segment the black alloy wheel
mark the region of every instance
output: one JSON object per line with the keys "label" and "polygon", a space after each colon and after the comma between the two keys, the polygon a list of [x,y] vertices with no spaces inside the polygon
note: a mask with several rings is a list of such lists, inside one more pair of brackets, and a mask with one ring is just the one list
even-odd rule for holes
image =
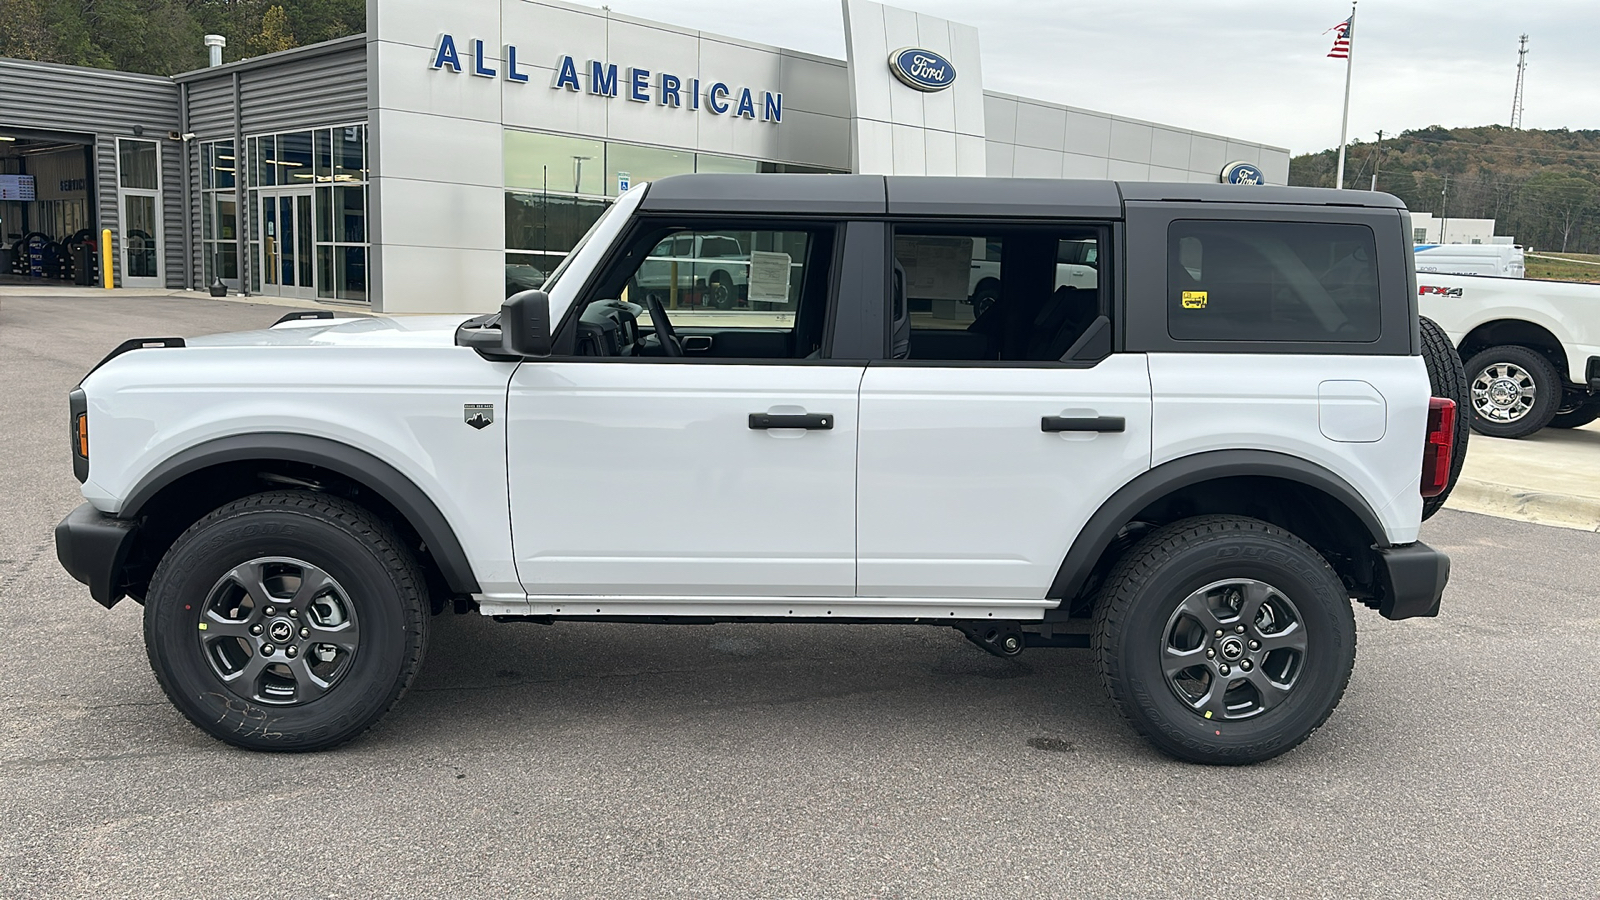
{"label": "black alloy wheel", "polygon": [[209,593],[195,634],[214,673],[239,699],[265,704],[286,706],[315,701],[337,687],[359,651],[360,631],[354,603],[334,578],[310,562],[284,557],[262,557],[239,564],[222,577]]}

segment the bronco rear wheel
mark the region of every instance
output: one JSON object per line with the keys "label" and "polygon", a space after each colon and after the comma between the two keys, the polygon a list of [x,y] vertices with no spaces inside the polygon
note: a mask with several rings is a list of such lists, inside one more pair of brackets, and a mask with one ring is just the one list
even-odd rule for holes
{"label": "bronco rear wheel", "polygon": [[1154,531],[1119,561],[1103,588],[1096,610],[1093,644],[1102,681],[1128,721],[1159,749],[1180,759],[1207,764],[1245,764],[1276,757],[1301,743],[1325,721],[1341,699],[1353,668],[1356,636],[1352,606],[1338,577],[1315,550],[1284,530],[1257,520],[1232,516],[1205,516],[1180,521]]}
{"label": "bronco rear wheel", "polygon": [[406,690],[422,661],[426,635],[424,576],[394,531],[366,510],[343,499],[302,491],[283,491],[249,496],[216,510],[182,534],[158,565],[145,602],[145,639],[152,668],[168,697],[194,724],[223,741],[250,749],[303,751],[329,748],[356,736],[377,721]]}

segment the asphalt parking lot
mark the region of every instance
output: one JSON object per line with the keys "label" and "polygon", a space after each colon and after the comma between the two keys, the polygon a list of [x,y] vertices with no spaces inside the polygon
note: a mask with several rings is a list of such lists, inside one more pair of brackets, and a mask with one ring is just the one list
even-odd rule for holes
{"label": "asphalt parking lot", "polygon": [[65,392],[122,338],[262,327],[282,308],[192,299],[0,297],[0,895],[7,897],[517,897],[521,896],[984,897],[1594,897],[1600,890],[1600,558],[1600,535],[1447,510],[1424,526],[1423,539],[1451,553],[1455,571],[1440,618],[1391,623],[1360,607],[1357,670],[1339,710],[1303,747],[1274,761],[1243,769],[1200,768],[1160,757],[1119,720],[1082,650],[1034,650],[1013,661],[984,656],[949,629],[845,626],[501,625],[472,616],[435,618],[428,659],[411,694],[373,731],[337,752],[288,756],[235,751],[189,726],[161,695],[143,654],[138,605],[103,610],[55,562],[52,526],[81,500],[67,460]]}

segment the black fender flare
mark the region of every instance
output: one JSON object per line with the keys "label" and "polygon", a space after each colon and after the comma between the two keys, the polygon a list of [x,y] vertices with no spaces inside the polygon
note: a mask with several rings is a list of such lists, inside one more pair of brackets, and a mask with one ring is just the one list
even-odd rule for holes
{"label": "black fender flare", "polygon": [[117,517],[127,519],[135,518],[146,503],[168,485],[189,474],[218,464],[261,459],[310,464],[333,471],[374,491],[406,518],[427,546],[451,590],[463,594],[480,593],[480,587],[464,551],[452,527],[428,495],[396,468],[369,453],[331,439],[292,433],[255,433],[216,438],[180,451],[151,470],[133,488]]}
{"label": "black fender flare", "polygon": [[1315,463],[1279,452],[1256,450],[1221,450],[1198,453],[1166,462],[1139,475],[1108,498],[1090,518],[1073,542],[1046,596],[1064,600],[1075,596],[1108,546],[1137,512],[1176,490],[1215,479],[1245,476],[1270,477],[1296,482],[1318,490],[1341,502],[1366,528],[1376,549],[1391,546],[1379,517],[1362,495],[1342,477]]}

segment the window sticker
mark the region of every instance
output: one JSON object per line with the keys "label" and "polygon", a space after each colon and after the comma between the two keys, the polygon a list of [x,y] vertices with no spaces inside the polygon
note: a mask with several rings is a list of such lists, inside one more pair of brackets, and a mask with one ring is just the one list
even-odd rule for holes
{"label": "window sticker", "polygon": [[1207,307],[1208,296],[1206,291],[1183,291],[1181,298],[1182,307],[1185,309],[1203,309]]}
{"label": "window sticker", "polygon": [[789,253],[751,250],[747,299],[752,302],[786,303],[789,299],[792,259]]}

